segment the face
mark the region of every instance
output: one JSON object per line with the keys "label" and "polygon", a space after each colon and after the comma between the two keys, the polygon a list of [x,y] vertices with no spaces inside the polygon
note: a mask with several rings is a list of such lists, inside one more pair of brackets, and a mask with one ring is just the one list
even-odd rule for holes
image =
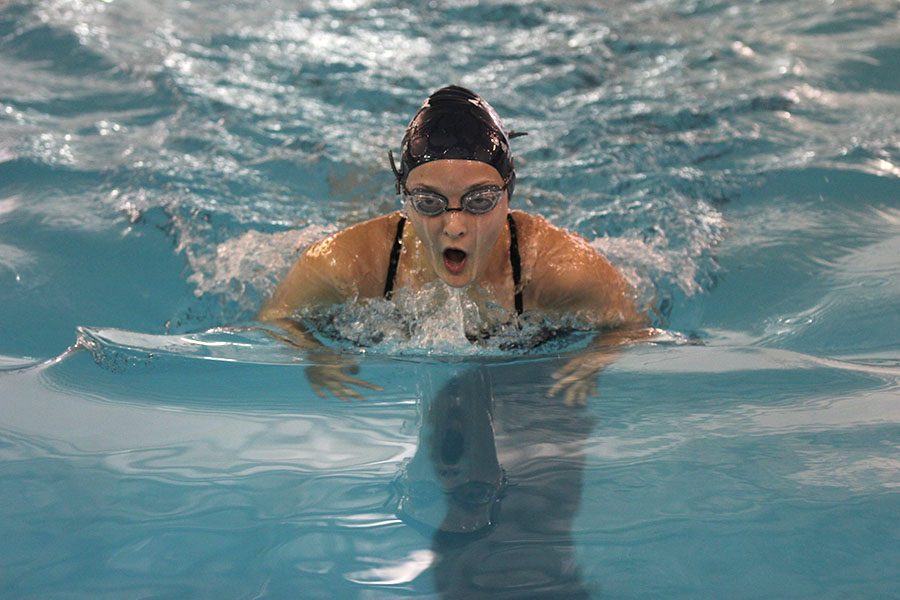
{"label": "face", "polygon": [[[502,199],[492,210],[484,214],[473,214],[466,211],[443,212],[431,217],[420,214],[410,205],[406,205],[406,212],[418,238],[423,243],[430,265],[439,278],[449,285],[455,287],[464,287],[477,280],[485,271],[500,236],[506,226],[506,216],[508,212],[508,195],[504,190]],[[469,192],[485,186],[503,187],[504,182],[498,171],[490,165],[477,161],[450,159],[444,159],[423,164],[412,170],[406,180],[406,189],[412,192],[423,190],[441,194],[449,200],[449,208],[459,208],[461,198]]]}

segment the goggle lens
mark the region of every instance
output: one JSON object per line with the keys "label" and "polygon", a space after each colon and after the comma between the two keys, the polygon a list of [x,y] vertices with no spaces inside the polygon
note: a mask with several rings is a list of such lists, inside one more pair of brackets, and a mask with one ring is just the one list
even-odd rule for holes
{"label": "goggle lens", "polygon": [[414,192],[406,196],[418,213],[428,216],[435,216],[443,212],[448,207],[448,202],[446,198],[440,195],[428,192]]}

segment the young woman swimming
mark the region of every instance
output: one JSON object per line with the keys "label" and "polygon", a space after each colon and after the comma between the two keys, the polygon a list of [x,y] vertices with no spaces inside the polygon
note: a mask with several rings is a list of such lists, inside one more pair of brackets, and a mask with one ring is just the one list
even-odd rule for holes
{"label": "young woman swimming", "polygon": [[[551,224],[541,216],[509,209],[516,179],[508,136],[496,112],[483,98],[464,88],[450,85],[431,94],[404,132],[399,169],[390,156],[404,210],[354,225],[308,247],[260,311],[260,320],[276,324],[287,332],[290,342],[311,350],[317,364],[306,371],[315,391],[323,396],[326,390],[341,398],[360,397],[349,385],[378,388],[352,376],[345,360],[320,345],[294,317],[305,309],[381,297],[390,299],[398,289],[419,289],[437,281],[460,290],[475,307],[500,306],[510,320],[525,313],[556,319],[568,316],[594,328],[609,332],[597,349],[564,366],[548,394],[563,392],[566,404],[583,404],[595,388],[596,373],[612,359],[607,344],[628,338],[647,320],[636,309],[631,289],[621,274],[582,238]],[[488,332],[495,323],[484,323],[479,331]]]}

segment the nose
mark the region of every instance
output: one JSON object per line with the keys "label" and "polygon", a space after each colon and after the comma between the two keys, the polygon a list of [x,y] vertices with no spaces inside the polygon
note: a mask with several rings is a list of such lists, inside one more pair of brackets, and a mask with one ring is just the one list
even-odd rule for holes
{"label": "nose", "polygon": [[465,211],[448,211],[443,214],[443,234],[452,239],[458,239],[464,237],[468,230],[468,220]]}

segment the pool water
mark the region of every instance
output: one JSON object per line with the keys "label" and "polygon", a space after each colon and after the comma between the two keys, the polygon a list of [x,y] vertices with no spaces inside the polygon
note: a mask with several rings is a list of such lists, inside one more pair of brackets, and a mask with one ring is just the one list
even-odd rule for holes
{"label": "pool water", "polygon": [[[896,2],[532,1],[438,3],[352,0],[263,2],[32,0],[0,4],[0,596],[12,598],[649,598],[896,598],[900,577],[900,47]],[[427,93],[451,82],[471,87],[492,102],[510,129],[530,133],[514,141],[519,177],[514,204],[579,233],[624,271],[663,333],[655,342],[627,348],[598,377],[599,395],[580,409],[546,397],[554,371],[584,351],[577,335],[525,352],[467,346],[452,319],[429,323],[429,335],[348,349],[363,378],[384,388],[355,403],[318,398],[305,380],[306,358],[255,328],[254,312],[305,245],[342,226],[398,208],[386,155]]]}

